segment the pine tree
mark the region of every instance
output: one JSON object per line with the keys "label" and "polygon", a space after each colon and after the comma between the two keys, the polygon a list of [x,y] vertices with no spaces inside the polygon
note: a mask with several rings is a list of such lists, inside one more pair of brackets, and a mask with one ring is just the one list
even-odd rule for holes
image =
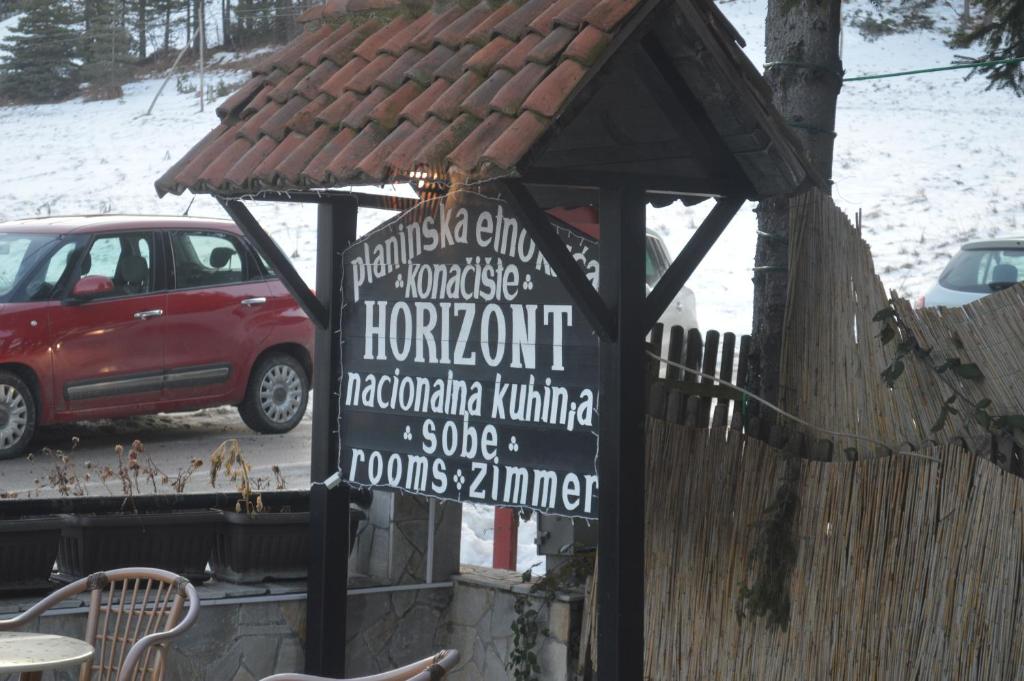
{"label": "pine tree", "polygon": [[[981,0],[976,4],[981,13],[975,24],[961,27],[953,36],[951,46],[960,48],[981,47],[983,51],[979,61],[999,61],[1024,58],[1024,2],[1020,0]],[[989,81],[989,88],[1010,88],[1019,96],[1024,96],[1024,62],[1017,62],[978,67],[971,70],[970,77],[982,73]]]}
{"label": "pine tree", "polygon": [[80,70],[78,64],[80,36],[75,27],[77,17],[70,0],[30,0],[22,5],[24,13],[16,28],[4,42],[3,47],[8,54],[0,65],[0,91],[7,100],[35,103],[59,101],[75,93],[80,82]]}
{"label": "pine tree", "polygon": [[83,43],[82,56],[84,61],[82,76],[95,90],[124,82],[127,65],[132,62],[133,37],[128,28],[123,3],[119,0],[88,0],[84,3],[85,11],[85,33]]}

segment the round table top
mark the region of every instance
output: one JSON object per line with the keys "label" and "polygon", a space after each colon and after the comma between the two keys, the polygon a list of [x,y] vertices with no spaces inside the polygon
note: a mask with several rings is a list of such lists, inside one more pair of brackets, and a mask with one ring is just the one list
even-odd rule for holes
{"label": "round table top", "polygon": [[28,632],[0,632],[0,672],[40,671],[79,664],[89,660],[94,654],[94,647],[81,640],[65,636]]}

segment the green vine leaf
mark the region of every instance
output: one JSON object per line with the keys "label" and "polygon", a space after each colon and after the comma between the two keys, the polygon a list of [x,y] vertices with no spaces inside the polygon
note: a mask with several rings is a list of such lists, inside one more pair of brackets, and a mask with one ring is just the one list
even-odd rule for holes
{"label": "green vine leaf", "polygon": [[953,373],[962,378],[973,380],[980,380],[985,378],[977,365],[973,363],[962,364],[958,362],[956,365],[951,367]]}

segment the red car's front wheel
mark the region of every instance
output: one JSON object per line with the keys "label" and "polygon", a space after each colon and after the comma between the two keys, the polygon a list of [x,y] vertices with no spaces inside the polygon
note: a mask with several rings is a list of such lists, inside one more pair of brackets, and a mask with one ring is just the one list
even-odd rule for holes
{"label": "red car's front wheel", "polygon": [[36,425],[36,412],[35,403],[31,390],[19,376],[7,371],[0,371],[0,459],[11,458],[21,455],[27,448],[34,434]]}

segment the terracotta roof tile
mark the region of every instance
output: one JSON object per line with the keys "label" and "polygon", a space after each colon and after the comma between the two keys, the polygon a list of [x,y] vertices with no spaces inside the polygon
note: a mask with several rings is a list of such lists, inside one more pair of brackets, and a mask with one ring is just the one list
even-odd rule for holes
{"label": "terracotta roof tile", "polygon": [[330,137],[332,132],[329,128],[321,127],[308,136],[296,147],[294,151],[285,158],[277,168],[277,174],[286,184],[291,185],[299,184],[300,176],[310,162],[324,146]]}
{"label": "terracotta roof tile", "polygon": [[200,185],[217,186],[222,184],[227,173],[240,157],[246,154],[251,147],[250,143],[242,138],[237,138],[214,158],[206,164],[197,181]]}
{"label": "terracotta roof tile", "polygon": [[393,34],[385,44],[380,48],[382,52],[398,56],[411,47],[411,41],[437,17],[431,12],[426,12],[411,22],[406,25],[399,31]]}
{"label": "terracotta roof tile", "polygon": [[228,171],[224,177],[224,182],[230,187],[241,188],[256,169],[278,146],[272,138],[263,137],[243,155],[238,160]]}
{"label": "terracotta roof tile", "polygon": [[262,134],[270,136],[279,141],[283,139],[287,131],[287,126],[290,120],[310,102],[303,96],[295,96],[284,104],[277,112],[261,125],[259,129]]}
{"label": "terracotta roof tile", "polygon": [[345,66],[354,56],[355,49],[361,45],[365,39],[381,27],[380,21],[370,20],[356,26],[341,39],[327,49],[323,54],[323,58],[331,61],[340,67]]}
{"label": "terracotta roof tile", "polygon": [[429,108],[429,113],[447,121],[451,121],[458,117],[464,100],[483,83],[483,78],[474,72],[466,72],[449,88],[443,92]]}
{"label": "terracotta roof tile", "polygon": [[364,70],[369,63],[358,57],[352,57],[354,58],[334,73],[321,87],[321,91],[336,97],[340,97],[345,91],[346,86],[350,83],[355,76]]}
{"label": "terracotta roof tile", "polygon": [[443,28],[435,37],[435,41],[454,50],[464,43],[469,32],[491,17],[494,10],[486,0],[482,1],[467,11],[460,17]]}
{"label": "terracotta roof tile", "polygon": [[369,116],[385,129],[394,129],[399,122],[399,115],[403,109],[423,92],[423,88],[418,84],[412,81],[408,81],[397,90],[372,109]]}
{"label": "terracotta roof tile", "polygon": [[335,72],[337,67],[333,63],[325,62],[315,68],[295,86],[295,91],[308,99],[312,99],[316,97],[320,91],[321,87],[331,76]]}
{"label": "terracotta roof tile", "polygon": [[298,83],[312,71],[312,67],[302,65],[290,73],[282,80],[270,91],[269,96],[272,100],[282,104],[288,100],[293,94]]}
{"label": "terracotta roof tile", "polygon": [[254,114],[235,127],[232,132],[237,136],[241,136],[255,143],[260,135],[260,128],[272,117],[281,110],[281,105],[270,100]]}
{"label": "terracotta roof tile", "polygon": [[554,0],[543,12],[530,22],[529,28],[545,37],[555,26],[555,19],[569,7],[574,4],[578,0]]}
{"label": "terracotta roof tile", "polygon": [[397,147],[390,153],[389,162],[393,167],[412,171],[421,169],[422,166],[426,166],[432,170],[438,169],[443,158],[437,160],[424,158],[422,153],[448,126],[447,122],[435,117],[428,117],[424,123],[416,127],[412,133]]}
{"label": "terracotta roof tile", "polygon": [[568,27],[574,30],[578,29],[589,11],[594,5],[594,0],[574,0],[560,12],[554,21],[555,24]]}
{"label": "terracotta roof tile", "polygon": [[182,193],[189,185],[183,172],[187,166],[224,135],[229,127],[222,123],[208,133],[166,171],[157,182],[158,195],[163,196],[166,192]]}
{"label": "terracotta roof tile", "polygon": [[273,88],[268,84],[261,89],[244,108],[238,118],[245,118],[260,110],[269,101],[269,93]]}
{"label": "terracotta roof tile", "polygon": [[243,185],[247,189],[255,189],[255,184],[273,185],[277,183],[277,175],[279,167],[301,142],[306,136],[293,132],[288,135],[283,143],[277,144],[275,148],[254,170],[249,181]]}
{"label": "terracotta roof tile", "polygon": [[409,24],[409,18],[403,15],[394,19],[372,33],[354,50],[354,54],[368,61],[372,61],[376,57],[378,53],[391,37],[398,33]]}
{"label": "terracotta roof tile", "polygon": [[455,82],[462,74],[465,69],[466,62],[480,48],[471,44],[466,44],[459,49],[456,53],[435,71],[435,77],[444,79],[450,82]]}
{"label": "terracotta roof tile", "polygon": [[408,42],[408,46],[425,52],[430,50],[437,42],[437,37],[440,32],[463,14],[464,10],[456,5],[454,5],[446,10],[436,15],[434,19],[423,28]]}
{"label": "terracotta roof tile", "polygon": [[573,30],[563,26],[558,26],[551,31],[536,47],[532,49],[527,57],[528,61],[539,63],[548,64],[553,63],[566,47],[577,35]]}
{"label": "terracotta roof tile", "polygon": [[349,82],[345,89],[354,91],[361,94],[365,94],[369,92],[379,76],[385,72],[395,61],[395,57],[387,54],[381,54],[355,75]]}
{"label": "terracotta roof tile", "polygon": [[526,64],[527,56],[542,40],[540,35],[533,33],[528,33],[503,55],[496,65],[497,68],[504,68],[514,72],[522,68]]}
{"label": "terracotta roof tile", "polygon": [[331,98],[325,94],[320,94],[299,111],[287,124],[287,128],[307,135],[312,133],[317,126],[317,117],[331,102]]}
{"label": "terracotta roof tile", "polygon": [[528,63],[516,73],[494,96],[490,103],[491,109],[499,111],[513,117],[520,111],[523,103],[535,88],[545,77],[549,70],[549,66],[535,63]]}
{"label": "terracotta roof tile", "polygon": [[493,35],[494,27],[515,11],[515,5],[510,2],[500,4],[493,12],[473,28],[464,38],[464,43],[474,44],[478,46],[482,46],[489,41]]}
{"label": "terracotta roof tile", "polygon": [[429,167],[443,170],[447,164],[448,157],[461,142],[466,139],[469,134],[482,122],[469,114],[463,114],[447,125],[430,143],[423,148],[418,157],[420,163]]}
{"label": "terracotta roof tile", "polygon": [[512,77],[512,72],[505,70],[500,70],[493,74],[463,100],[460,110],[464,112],[468,112],[481,119],[486,119],[491,108],[491,101]]}
{"label": "terracotta roof tile", "polygon": [[175,175],[177,186],[190,188],[197,187],[200,174],[212,163],[214,159],[236,139],[226,128],[222,133],[208,140],[204,139],[204,143],[197,144],[185,157],[192,156]]}
{"label": "terracotta roof tile", "polygon": [[640,0],[602,0],[585,16],[584,21],[606,32],[611,31],[640,4]]}
{"label": "terracotta roof tile", "polygon": [[323,124],[333,128],[338,128],[341,124],[342,120],[350,113],[361,100],[357,94],[353,92],[347,92],[330,104],[322,111],[317,115],[317,120]]}
{"label": "terracotta roof tile", "polygon": [[510,126],[499,136],[490,145],[482,154],[482,159],[504,170],[511,170],[518,162],[551,126],[551,119],[531,113],[526,112],[514,120]]}
{"label": "terracotta roof tile", "polygon": [[428,87],[435,78],[436,71],[456,54],[453,50],[443,45],[439,44],[415,64],[406,71],[405,78],[416,81],[424,87]]}
{"label": "terracotta roof tile", "polygon": [[411,123],[406,121],[393,130],[368,154],[357,164],[357,170],[366,176],[387,178],[398,175],[411,170],[407,168],[397,168],[391,164],[389,159],[391,152],[400,146],[402,142],[410,136],[417,128]]}
{"label": "terracotta roof tile", "polygon": [[307,51],[300,56],[299,62],[314,67],[316,67],[324,57],[325,53],[337,43],[346,39],[352,31],[354,27],[351,22],[346,22],[336,29],[332,31]]}
{"label": "terracotta roof tile", "polygon": [[514,119],[499,113],[492,113],[469,133],[453,150],[448,156],[449,163],[468,174],[474,168],[486,149],[496,139],[510,126]]}
{"label": "terracotta roof tile", "polygon": [[430,108],[435,101],[446,91],[450,88],[449,82],[440,79],[432,82],[431,85],[418,96],[406,105],[399,113],[399,118],[403,120],[408,120],[417,125],[422,125],[426,119]]}
{"label": "terracotta roof tile", "polygon": [[300,13],[296,20],[297,23],[303,24],[322,19],[324,15],[324,5],[315,5]]}
{"label": "terracotta roof tile", "polygon": [[312,186],[317,184],[324,185],[328,164],[357,136],[354,130],[345,128],[333,135],[309,163],[301,175],[303,184]]}
{"label": "terracotta roof tile", "polygon": [[217,107],[216,112],[221,119],[231,116],[238,115],[264,85],[264,79],[261,77],[255,77],[248,80],[241,88],[231,95]]}
{"label": "terracotta roof tile", "polygon": [[498,36],[484,46],[469,58],[466,63],[466,68],[482,75],[486,75],[490,73],[497,62],[509,51],[513,48],[514,44],[512,41],[502,36]]}
{"label": "terracotta roof tile", "polygon": [[494,31],[514,41],[519,40],[527,31],[530,23],[540,15],[550,4],[551,0],[528,0],[511,14],[496,25]]}
{"label": "terracotta roof tile", "polygon": [[397,90],[405,80],[407,71],[423,58],[424,53],[415,49],[411,49],[401,54],[376,80],[376,84],[384,86],[391,90]]}
{"label": "terracotta roof tile", "polygon": [[523,108],[552,119],[559,111],[572,94],[586,72],[582,66],[575,61],[567,60],[562,62],[532,91],[523,103]]}
{"label": "terracotta roof tile", "polygon": [[585,66],[593,65],[611,42],[611,35],[593,26],[586,26],[567,47],[563,54],[564,58],[574,60]]}
{"label": "terracotta roof tile", "polygon": [[273,66],[289,73],[297,67],[302,56],[333,31],[332,27],[326,25],[314,30],[305,31],[297,38],[282,49],[271,55],[263,64],[263,71],[270,71]]}
{"label": "terracotta roof tile", "polygon": [[387,134],[375,124],[371,123],[361,130],[341,151],[338,155],[329,162],[325,175],[331,185],[344,183],[357,177],[356,165],[384,140]]}
{"label": "terracotta roof tile", "polygon": [[342,127],[347,127],[357,129],[362,128],[371,121],[370,112],[390,95],[390,91],[383,87],[377,87],[363,98],[341,122]]}

